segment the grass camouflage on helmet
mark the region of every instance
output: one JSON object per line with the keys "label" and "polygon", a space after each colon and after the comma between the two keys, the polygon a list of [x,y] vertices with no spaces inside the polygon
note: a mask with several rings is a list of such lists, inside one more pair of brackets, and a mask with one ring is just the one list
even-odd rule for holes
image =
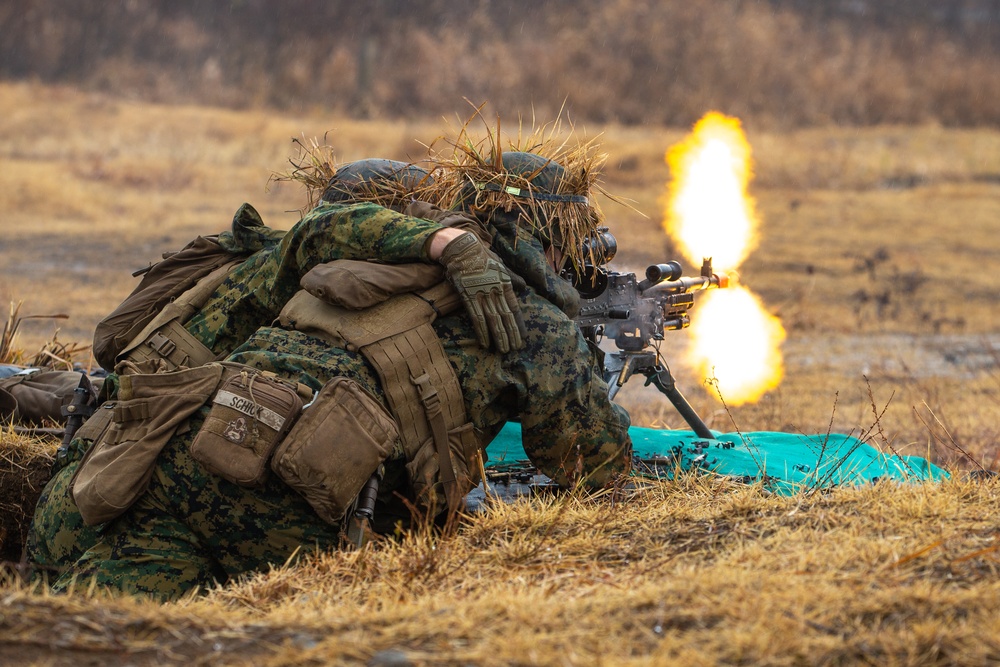
{"label": "grass camouflage on helmet", "polygon": [[414,197],[414,193],[433,183],[433,177],[425,170],[415,165],[386,159],[364,159],[340,166],[329,181],[320,200],[330,203],[342,201],[371,201],[388,207],[405,206]]}
{"label": "grass camouflage on helmet", "polygon": [[412,163],[378,158],[370,158],[346,163],[338,164],[329,145],[321,144],[315,139],[305,142],[294,139],[300,150],[300,156],[289,160],[293,168],[285,173],[272,175],[271,181],[297,181],[306,188],[308,200],[302,214],[321,203],[352,202],[369,202],[398,210],[402,209],[413,199],[423,199],[422,193],[434,184],[434,178],[428,171]]}
{"label": "grass camouflage on helmet", "polygon": [[[485,137],[476,140],[469,133],[470,120],[461,129],[456,139],[448,142],[454,149],[452,156],[435,158],[435,162],[440,168],[440,175],[430,190],[435,202],[445,208],[460,208],[479,215],[496,209],[518,212],[522,224],[530,228],[532,234],[545,243],[557,245],[574,265],[583,265],[585,257],[583,241],[594,234],[603,221],[603,215],[592,194],[598,192],[614,200],[599,184],[600,172],[607,158],[594,141],[574,141],[574,132],[561,139],[562,130],[558,122],[533,131],[526,137],[519,134],[504,148],[499,129],[488,128]],[[478,109],[474,118],[481,115]]]}

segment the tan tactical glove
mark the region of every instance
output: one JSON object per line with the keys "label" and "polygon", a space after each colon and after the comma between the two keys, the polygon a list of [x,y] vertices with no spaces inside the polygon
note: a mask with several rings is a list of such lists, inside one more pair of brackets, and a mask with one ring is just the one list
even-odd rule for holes
{"label": "tan tactical glove", "polygon": [[524,326],[512,285],[510,274],[500,259],[495,255],[471,233],[464,233],[446,244],[439,260],[446,270],[449,279],[461,296],[472,321],[479,345],[484,348],[488,348],[492,339],[495,349],[501,353],[523,348],[524,342]]}

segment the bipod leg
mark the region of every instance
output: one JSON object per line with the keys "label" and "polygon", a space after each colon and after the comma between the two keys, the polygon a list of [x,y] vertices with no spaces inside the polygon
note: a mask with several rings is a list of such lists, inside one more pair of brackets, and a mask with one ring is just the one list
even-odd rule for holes
{"label": "bipod leg", "polygon": [[664,394],[683,418],[697,435],[702,438],[711,439],[715,437],[705,423],[691,406],[678,388],[669,368],[665,367],[649,368],[645,373],[647,377],[647,384],[652,383]]}

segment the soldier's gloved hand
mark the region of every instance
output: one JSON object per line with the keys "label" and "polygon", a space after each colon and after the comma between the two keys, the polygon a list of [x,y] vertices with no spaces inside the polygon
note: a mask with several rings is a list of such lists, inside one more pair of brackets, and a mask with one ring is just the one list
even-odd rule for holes
{"label": "soldier's gloved hand", "polygon": [[510,273],[499,258],[495,255],[472,233],[463,233],[445,246],[438,261],[445,266],[447,277],[461,296],[472,321],[479,345],[487,349],[492,341],[496,350],[501,353],[523,348],[524,342],[524,326],[512,285]]}

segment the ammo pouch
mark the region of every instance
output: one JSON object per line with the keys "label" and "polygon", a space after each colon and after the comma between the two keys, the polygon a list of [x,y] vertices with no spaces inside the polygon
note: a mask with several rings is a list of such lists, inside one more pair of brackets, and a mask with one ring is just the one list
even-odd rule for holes
{"label": "ammo pouch", "polygon": [[267,466],[272,454],[301,412],[304,400],[313,398],[308,388],[297,389],[297,385],[244,365],[226,362],[222,364],[222,380],[212,400],[211,410],[193,441],[190,450],[192,457],[213,473],[242,486],[253,487],[263,484],[267,477]]}
{"label": "ammo pouch", "polygon": [[391,416],[378,400],[349,378],[336,377],[323,387],[312,405],[308,407],[273,455],[271,467],[280,479],[302,495],[322,519],[336,525],[348,510],[366,482],[391,452],[398,437],[397,427]]}
{"label": "ammo pouch", "polygon": [[[91,420],[95,423],[90,427],[105,425],[81,463],[71,483],[71,492],[86,525],[100,524],[116,518],[130,507],[144,492],[151,478],[157,456],[180,426],[207,401],[218,385],[223,369],[218,363],[204,366],[162,373],[121,375],[117,402],[105,404]],[[112,419],[108,422],[106,410],[110,410]],[[86,435],[91,435],[98,429],[88,430]]]}

